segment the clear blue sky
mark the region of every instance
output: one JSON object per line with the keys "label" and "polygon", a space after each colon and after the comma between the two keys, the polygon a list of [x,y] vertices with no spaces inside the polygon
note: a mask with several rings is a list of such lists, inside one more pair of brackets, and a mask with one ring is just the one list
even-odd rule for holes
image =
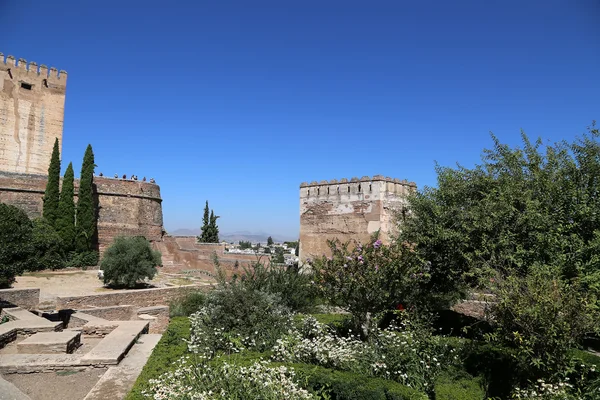
{"label": "clear blue sky", "polygon": [[0,51],[69,71],[63,149],[63,170],[71,160],[78,172],[86,145],[92,143],[99,172],[154,177],[161,186],[166,229],[199,227],[205,199],[220,217],[220,231],[248,230],[295,236],[299,227],[299,183],[308,181],[379,174],[415,181],[420,187],[436,184],[434,162],[449,166],[458,161],[468,166],[478,161],[483,148],[491,145],[489,130],[505,142],[518,145],[520,129],[550,141],[573,138],[600,115],[600,3],[596,0],[530,1],[348,1],[318,0],[288,1],[136,1],[128,0],[27,2],[0,0]]}

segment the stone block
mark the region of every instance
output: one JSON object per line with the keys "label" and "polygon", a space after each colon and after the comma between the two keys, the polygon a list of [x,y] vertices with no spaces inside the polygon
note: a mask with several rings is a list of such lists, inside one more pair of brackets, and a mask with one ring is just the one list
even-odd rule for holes
{"label": "stone block", "polygon": [[58,354],[65,353],[69,354],[74,352],[80,345],[81,333],[76,331],[62,331],[60,332],[45,332],[35,334],[17,344],[18,352],[22,354]]}

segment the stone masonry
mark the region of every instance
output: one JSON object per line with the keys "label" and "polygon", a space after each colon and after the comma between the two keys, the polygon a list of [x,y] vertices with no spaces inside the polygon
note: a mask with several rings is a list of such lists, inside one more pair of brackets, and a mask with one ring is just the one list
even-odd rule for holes
{"label": "stone masonry", "polygon": [[371,235],[379,230],[380,238],[384,243],[388,242],[393,234],[395,225],[394,216],[396,212],[402,213],[406,208],[406,196],[416,190],[416,183],[376,175],[371,178],[369,177],[336,180],[307,183],[300,184],[300,260],[329,253],[328,240],[338,239],[343,242],[353,240],[364,243],[370,240]]}
{"label": "stone masonry", "polygon": [[28,66],[25,59],[19,59],[18,63],[13,56],[8,56],[5,61],[4,55],[0,52],[0,171],[6,171],[16,173],[39,174],[46,174],[55,138],[62,144],[64,110],[67,73],[43,65],[39,66],[34,62],[30,62]]}

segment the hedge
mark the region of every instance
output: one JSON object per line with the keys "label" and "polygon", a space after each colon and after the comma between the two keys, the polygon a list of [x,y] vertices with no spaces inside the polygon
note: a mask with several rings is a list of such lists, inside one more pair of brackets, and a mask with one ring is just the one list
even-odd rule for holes
{"label": "hedge", "polygon": [[437,379],[435,384],[436,400],[480,400],[485,398],[485,392],[482,386],[482,377],[477,377],[475,378],[461,370],[443,372]]}
{"label": "hedge", "polygon": [[125,400],[143,400],[148,399],[142,395],[142,391],[150,389],[149,380],[156,379],[161,375],[176,368],[176,361],[187,353],[187,344],[182,339],[190,339],[190,323],[188,318],[184,317],[176,317],[172,318],[167,329],[156,346],[129,394],[125,398]]}

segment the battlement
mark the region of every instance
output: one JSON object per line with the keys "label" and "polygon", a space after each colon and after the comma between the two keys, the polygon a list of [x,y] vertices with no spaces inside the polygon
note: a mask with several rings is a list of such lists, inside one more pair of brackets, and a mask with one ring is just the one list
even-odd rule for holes
{"label": "battlement", "polygon": [[365,176],[361,178],[354,177],[349,180],[345,178],[338,180],[334,179],[329,181],[325,180],[318,182],[314,181],[310,183],[304,182],[300,184],[300,199],[306,199],[311,198],[316,199],[333,197],[342,200],[356,200],[360,197],[373,200],[379,198],[391,195],[405,196],[416,189],[416,183],[405,180],[400,180],[396,178],[385,177],[381,175],[374,175],[373,177]]}
{"label": "battlement", "polygon": [[4,54],[0,52],[0,71],[5,71],[9,73],[9,78],[14,79],[33,86],[39,85],[38,88],[49,88],[53,86],[62,88],[66,88],[67,72],[63,70],[59,70],[53,66],[49,68],[43,64],[39,65],[34,61],[28,62],[22,58],[17,59],[13,56],[9,55],[5,58]]}

